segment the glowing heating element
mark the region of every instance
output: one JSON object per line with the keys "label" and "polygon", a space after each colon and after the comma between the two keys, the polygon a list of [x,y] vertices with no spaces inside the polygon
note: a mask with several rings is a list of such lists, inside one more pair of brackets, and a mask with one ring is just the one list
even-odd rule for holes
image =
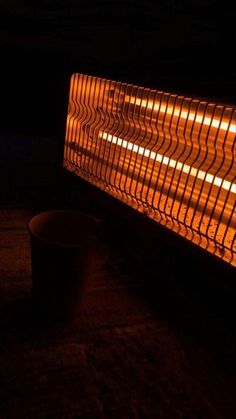
{"label": "glowing heating element", "polygon": [[236,266],[236,216],[235,212],[236,194],[236,107],[226,106],[108,80],[79,74],[73,74],[71,81],[64,156],[64,166],[68,169],[170,229],[233,265]]}

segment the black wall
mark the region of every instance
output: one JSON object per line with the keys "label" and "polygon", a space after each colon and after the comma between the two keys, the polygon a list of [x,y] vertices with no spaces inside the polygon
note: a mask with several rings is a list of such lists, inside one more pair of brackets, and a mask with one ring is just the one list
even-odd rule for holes
{"label": "black wall", "polygon": [[212,0],[195,0],[129,1],[101,0],[86,2],[72,0],[64,1],[38,1],[9,0],[7,4],[0,5],[1,49],[1,130],[20,132],[36,135],[63,137],[68,97],[70,75],[74,72],[81,72],[134,83],[172,92],[232,104],[236,104],[236,72],[233,64],[234,50],[236,45],[235,26],[235,17],[232,11]]}

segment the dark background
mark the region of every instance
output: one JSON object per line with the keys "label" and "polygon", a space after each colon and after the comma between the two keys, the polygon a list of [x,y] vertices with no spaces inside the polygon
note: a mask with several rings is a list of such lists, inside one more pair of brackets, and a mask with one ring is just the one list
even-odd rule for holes
{"label": "dark background", "polygon": [[236,79],[233,59],[236,42],[235,31],[235,14],[225,3],[212,0],[176,0],[143,1],[131,0],[125,1],[105,0],[79,1],[45,0],[39,1],[25,0],[0,1],[1,53],[1,130],[33,135],[53,136],[63,141],[68,98],[70,75],[75,71],[132,83],[167,91],[234,105],[236,96]]}

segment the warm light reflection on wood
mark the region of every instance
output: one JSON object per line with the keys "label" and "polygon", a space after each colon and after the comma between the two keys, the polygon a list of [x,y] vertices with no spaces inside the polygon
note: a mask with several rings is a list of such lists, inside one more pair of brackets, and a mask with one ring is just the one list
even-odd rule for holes
{"label": "warm light reflection on wood", "polygon": [[235,255],[236,251],[235,234],[236,219],[235,204],[236,184],[235,180],[236,168],[236,109],[231,106],[225,106],[117,82],[79,74],[74,74],[71,80],[64,158],[65,167],[162,224],[235,266]]}

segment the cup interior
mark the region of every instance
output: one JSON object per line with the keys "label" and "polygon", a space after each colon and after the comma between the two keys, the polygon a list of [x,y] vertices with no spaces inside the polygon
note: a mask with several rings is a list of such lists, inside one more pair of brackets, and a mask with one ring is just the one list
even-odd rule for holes
{"label": "cup interior", "polygon": [[76,211],[60,210],[58,211],[51,211],[40,213],[32,218],[29,224],[29,230],[31,234],[38,239],[51,244],[62,246],[79,246],[81,242],[81,238],[84,238],[96,235],[96,229],[99,221],[91,216]]}

